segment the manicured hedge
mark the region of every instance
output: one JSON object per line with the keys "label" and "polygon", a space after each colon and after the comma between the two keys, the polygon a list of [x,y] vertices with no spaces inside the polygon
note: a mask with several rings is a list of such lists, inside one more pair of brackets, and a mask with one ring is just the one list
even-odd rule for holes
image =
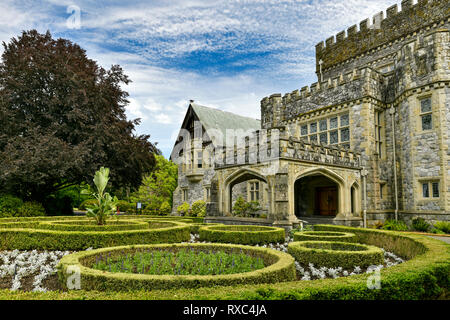
{"label": "manicured hedge", "polygon": [[191,223],[193,224],[189,224],[191,232],[191,233],[196,234],[200,233],[199,232],[199,229],[203,227],[212,226],[217,226],[222,225],[224,224],[216,223]]}
{"label": "manicured hedge", "polygon": [[21,226],[8,227],[0,228],[0,250],[11,250],[15,249],[22,250],[83,250],[90,247],[95,248],[137,244],[170,243],[174,243],[186,241],[190,240],[190,229],[188,225],[183,223],[172,221],[174,222],[157,221],[159,222],[153,222],[157,228],[151,228],[140,230],[100,231],[63,231],[39,229],[33,227],[30,222],[26,222]]}
{"label": "manicured hedge", "polygon": [[259,244],[281,242],[285,242],[285,230],[282,228],[258,226],[238,225],[229,225],[225,226],[210,226],[199,228],[200,241],[219,242],[225,243],[248,244]]}
{"label": "manicured hedge", "polygon": [[301,241],[297,242],[293,242],[288,245],[288,253],[292,255],[300,264],[306,266],[310,263],[317,267],[329,267],[327,268],[341,267],[345,269],[350,269],[356,266],[359,266],[364,268],[373,265],[380,265],[384,263],[384,256],[383,252],[380,248],[373,246],[345,242],[327,241]]}
{"label": "manicured hedge", "polygon": [[[147,222],[143,221],[137,221],[133,220],[127,221],[110,221],[105,225],[97,225],[92,221],[66,220],[64,221],[43,221],[36,224],[35,227],[37,229],[54,230],[61,231],[107,231],[138,230],[142,230],[149,229],[151,225]],[[165,223],[162,221],[155,224],[153,224],[153,228],[168,227],[170,226],[170,223]]]}
{"label": "manicured hedge", "polygon": [[349,242],[353,243],[356,242],[356,235],[352,233],[335,232],[321,231],[305,231],[301,232],[294,232],[294,241],[330,241]]}
{"label": "manicured hedge", "polygon": [[[277,283],[294,280],[296,276],[293,258],[287,254],[273,250],[246,246],[219,244],[197,244],[174,244],[125,246],[112,248],[106,248],[75,253],[62,258],[57,268],[59,280],[63,286],[67,288],[67,279],[72,273],[68,267],[75,266],[79,268],[81,277],[80,285],[82,290],[118,291],[151,290],[178,288],[192,288],[221,286],[225,285],[234,286],[242,284],[269,283]],[[262,258],[266,267],[253,271],[243,273],[222,275],[156,275],[121,273],[107,272],[90,268],[98,256],[107,254],[112,256],[133,253],[140,250],[161,250],[168,249],[172,250],[176,249],[189,248],[202,249],[206,251],[215,250],[222,250],[228,252],[240,252]]]}

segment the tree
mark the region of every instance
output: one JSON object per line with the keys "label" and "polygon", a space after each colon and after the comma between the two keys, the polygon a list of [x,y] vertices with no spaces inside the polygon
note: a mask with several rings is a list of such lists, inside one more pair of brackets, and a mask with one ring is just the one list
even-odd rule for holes
{"label": "tree", "polygon": [[93,60],[87,58],[85,51],[76,44],[64,39],[53,39],[50,33],[40,34],[35,30],[25,31],[17,39],[13,37],[8,44],[3,43],[4,50],[0,66],[0,157],[0,189],[18,195],[22,198],[41,201],[59,189],[72,185],[78,185],[91,177],[99,167],[104,166],[111,168],[111,182],[113,188],[136,188],[141,184],[143,175],[151,171],[155,163],[154,154],[160,151],[149,141],[149,135],[134,135],[135,126],[141,123],[139,119],[128,121],[125,114],[128,94],[121,86],[131,82],[120,66],[114,65],[108,70],[103,69]]}
{"label": "tree", "polygon": [[161,155],[156,155],[156,165],[154,171],[143,178],[143,182],[138,191],[133,194],[132,197],[133,202],[141,202],[145,205],[147,210],[158,211],[164,202],[168,202],[172,208],[172,195],[177,186],[178,178],[178,169],[176,164],[166,159]]}

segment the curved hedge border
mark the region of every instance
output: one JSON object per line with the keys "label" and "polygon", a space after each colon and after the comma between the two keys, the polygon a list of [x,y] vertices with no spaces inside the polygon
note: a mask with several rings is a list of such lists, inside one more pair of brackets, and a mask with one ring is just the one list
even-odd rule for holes
{"label": "curved hedge border", "polygon": [[[92,221],[67,220],[63,221],[45,221],[37,223],[35,227],[37,229],[51,230],[64,231],[112,231],[139,230],[143,230],[151,228],[151,224],[145,221],[137,221],[133,220],[127,221],[112,221],[105,225],[97,225]],[[157,227],[162,227],[165,225],[158,225]]]}
{"label": "curved hedge border", "polygon": [[200,240],[203,241],[228,243],[243,244],[258,244],[280,242],[285,242],[285,230],[282,228],[258,226],[240,225],[224,225],[222,226],[212,226],[200,227],[199,232]]}
{"label": "curved hedge border", "polygon": [[355,267],[355,266],[366,267],[373,265],[380,265],[384,263],[384,252],[379,248],[374,246],[344,242],[328,241],[301,241],[299,242],[293,242],[288,245],[288,253],[292,255],[299,263],[305,266],[311,263],[319,267],[329,267],[327,268],[341,267],[345,269],[349,269]]}
{"label": "curved hedge border", "polygon": [[294,241],[330,241],[349,242],[353,243],[356,242],[356,235],[353,233],[336,232],[322,231],[305,231],[301,232],[294,232]]}
{"label": "curved hedge border", "polygon": [[173,221],[171,222],[163,221],[153,222],[151,222],[157,228],[152,228],[151,224],[147,229],[137,230],[105,231],[69,231],[37,229],[35,224],[26,221],[22,226],[18,223],[0,224],[0,250],[11,250],[15,249],[22,250],[83,250],[90,247],[95,248],[139,244],[168,243],[174,243],[188,241],[190,238],[190,229],[188,224]]}
{"label": "curved hedge border", "polygon": [[[177,288],[191,288],[246,284],[265,283],[276,283],[293,280],[296,276],[293,258],[287,254],[273,250],[246,246],[219,244],[176,244],[125,246],[113,248],[106,248],[75,253],[63,257],[57,267],[59,280],[63,286],[67,288],[67,279],[74,272],[68,266],[75,266],[79,268],[81,277],[81,289],[85,290],[118,291],[151,290]],[[95,258],[100,254],[115,253],[123,254],[137,251],[141,249],[152,249],[157,250],[161,249],[188,248],[193,247],[208,250],[219,250],[241,252],[254,256],[262,257],[267,267],[250,272],[222,275],[151,275],[107,272],[87,267],[95,262]]]}
{"label": "curved hedge border", "polygon": [[197,234],[199,233],[199,229],[205,227],[211,226],[215,226],[224,225],[220,223],[191,223],[193,224],[189,224],[191,232],[192,233]]}

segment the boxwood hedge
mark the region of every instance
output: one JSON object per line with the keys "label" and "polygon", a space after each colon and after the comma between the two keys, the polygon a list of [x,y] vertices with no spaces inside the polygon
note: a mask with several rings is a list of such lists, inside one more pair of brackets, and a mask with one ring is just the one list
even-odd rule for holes
{"label": "boxwood hedge", "polygon": [[374,246],[344,242],[328,241],[300,241],[298,242],[293,242],[288,245],[288,252],[301,264],[305,266],[311,263],[318,267],[329,267],[327,268],[341,267],[345,269],[349,269],[355,267],[355,266],[366,267],[373,265],[380,265],[384,263],[384,256],[383,251],[379,248]]}
{"label": "boxwood hedge", "polygon": [[152,221],[147,229],[135,230],[130,230],[110,231],[107,224],[104,230],[88,231],[83,231],[86,226],[68,225],[60,224],[58,228],[67,228],[71,230],[80,227],[81,231],[52,230],[36,228],[37,225],[42,226],[43,222],[25,222],[22,224],[16,222],[0,224],[0,250],[11,250],[15,249],[22,250],[83,250],[90,247],[95,248],[137,244],[162,243],[174,243],[186,241],[190,240],[190,229],[188,225],[180,222]]}
{"label": "boxwood hedge", "polygon": [[353,233],[336,232],[322,231],[305,231],[301,232],[294,232],[294,241],[330,241],[349,242],[353,243],[356,242],[356,235]]}
{"label": "boxwood hedge", "polygon": [[222,226],[212,226],[200,227],[199,232],[200,240],[203,241],[228,243],[243,244],[259,244],[279,242],[285,242],[285,230],[282,228],[260,226],[238,225],[224,225]]}
{"label": "boxwood hedge", "polygon": [[42,221],[35,224],[34,228],[39,229],[51,230],[68,231],[110,231],[133,230],[142,230],[152,228],[168,227],[171,226],[170,223],[166,223],[160,222],[154,224],[143,221],[127,220],[129,221],[111,221],[104,225],[98,225],[93,222],[88,220],[84,221],[76,220],[66,220],[64,221]]}
{"label": "boxwood hedge", "polygon": [[[288,254],[269,249],[246,246],[219,244],[207,244],[198,243],[194,244],[173,244],[124,246],[112,248],[105,248],[75,253],[63,257],[57,267],[59,280],[63,286],[67,288],[67,281],[73,272],[73,266],[79,268],[81,289],[85,290],[118,291],[151,290],[178,288],[190,288],[239,285],[244,284],[267,283],[279,283],[285,281],[291,281],[295,279],[294,259]],[[263,258],[266,267],[256,270],[244,273],[220,275],[154,275],[107,272],[90,268],[98,256],[109,254],[116,255],[132,253],[141,250],[175,250],[183,248],[195,248],[195,250],[204,249],[205,251],[216,250],[239,252]]]}
{"label": "boxwood hedge", "polygon": [[188,225],[190,225],[191,234],[192,233],[198,234],[199,233],[199,229],[203,227],[214,226],[222,225],[224,224],[216,223],[193,223]]}

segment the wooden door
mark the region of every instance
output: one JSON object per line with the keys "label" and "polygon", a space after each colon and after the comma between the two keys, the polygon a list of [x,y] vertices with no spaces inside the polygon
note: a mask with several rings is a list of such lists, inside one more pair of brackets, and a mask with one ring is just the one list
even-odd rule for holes
{"label": "wooden door", "polygon": [[325,188],[316,188],[316,214],[324,216],[335,216],[337,213],[337,187],[327,187]]}

